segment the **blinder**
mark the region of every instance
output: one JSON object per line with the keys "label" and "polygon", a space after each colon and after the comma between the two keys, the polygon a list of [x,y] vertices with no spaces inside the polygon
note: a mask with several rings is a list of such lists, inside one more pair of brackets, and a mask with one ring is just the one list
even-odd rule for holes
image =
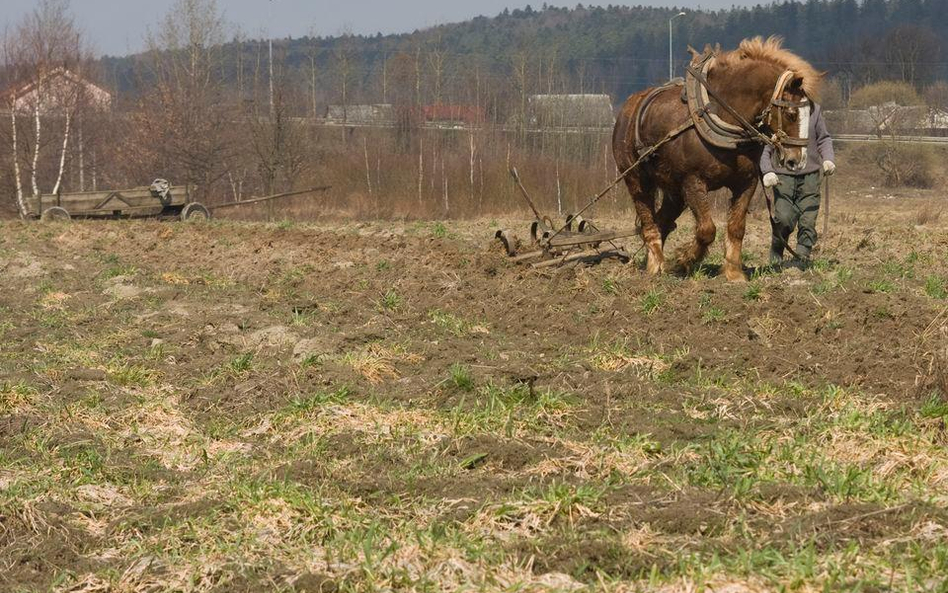
{"label": "blinder", "polygon": [[772,101],[772,105],[779,107],[786,108],[801,108],[805,107],[809,105],[809,101],[805,100],[800,101],[796,102],[780,99],[776,99]]}

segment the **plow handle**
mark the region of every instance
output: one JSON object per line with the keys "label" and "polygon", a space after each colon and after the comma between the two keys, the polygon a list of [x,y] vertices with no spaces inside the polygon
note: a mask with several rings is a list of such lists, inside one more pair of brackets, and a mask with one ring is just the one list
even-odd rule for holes
{"label": "plow handle", "polygon": [[536,220],[540,221],[544,221],[544,217],[539,212],[537,208],[523,185],[516,167],[511,167],[510,173],[517,185],[520,192],[529,205],[535,216]]}

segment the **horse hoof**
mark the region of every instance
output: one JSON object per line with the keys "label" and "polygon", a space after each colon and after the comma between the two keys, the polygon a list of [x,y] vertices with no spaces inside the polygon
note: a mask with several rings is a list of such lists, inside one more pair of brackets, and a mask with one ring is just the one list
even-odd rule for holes
{"label": "horse hoof", "polygon": [[695,268],[695,264],[687,262],[683,262],[679,260],[677,261],[672,269],[672,273],[678,276],[685,277],[689,277]]}
{"label": "horse hoof", "polygon": [[742,283],[747,282],[747,278],[746,274],[742,271],[732,270],[725,270],[725,275],[726,279],[730,282]]}

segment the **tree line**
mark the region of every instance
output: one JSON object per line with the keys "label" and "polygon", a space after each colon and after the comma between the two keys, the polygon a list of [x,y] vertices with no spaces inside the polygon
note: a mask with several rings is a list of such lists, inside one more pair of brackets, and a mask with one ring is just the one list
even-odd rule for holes
{"label": "tree line", "polygon": [[[343,86],[352,102],[388,102],[401,79],[423,78],[413,89],[416,99],[428,102],[470,100],[470,85],[475,77],[488,84],[512,84],[522,61],[531,85],[539,89],[606,93],[619,99],[668,77],[668,19],[679,12],[678,8],[610,6],[600,7],[579,5],[572,8],[547,6],[506,11],[493,17],[479,17],[460,23],[443,25],[408,34],[367,36],[346,34],[274,40],[282,62],[298,79],[316,83],[317,103],[340,102]],[[748,36],[783,36],[787,46],[851,89],[880,80],[896,79],[921,88],[948,77],[948,9],[945,0],[806,0],[716,11],[686,11],[686,16],[675,21],[675,57],[678,74],[687,58],[686,47],[718,44],[729,49]],[[247,66],[260,61],[264,42],[235,34],[223,48],[227,81],[237,85],[247,77]],[[102,60],[112,84],[122,91],[140,92],[140,56]]]}

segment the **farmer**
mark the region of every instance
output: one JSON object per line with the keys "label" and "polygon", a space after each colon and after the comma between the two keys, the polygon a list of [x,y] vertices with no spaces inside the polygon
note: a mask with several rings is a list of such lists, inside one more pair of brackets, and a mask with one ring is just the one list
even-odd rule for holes
{"label": "farmer", "polygon": [[821,173],[828,176],[833,174],[836,169],[832,139],[827,130],[820,105],[813,101],[808,124],[808,136],[809,142],[806,152],[806,164],[799,170],[791,170],[775,164],[773,158],[773,147],[765,146],[760,162],[764,188],[773,188],[774,197],[770,259],[771,265],[783,262],[784,250],[793,231],[797,227],[797,243],[794,250],[800,261],[793,262],[799,265],[805,265],[817,240],[816,223],[821,201]]}

